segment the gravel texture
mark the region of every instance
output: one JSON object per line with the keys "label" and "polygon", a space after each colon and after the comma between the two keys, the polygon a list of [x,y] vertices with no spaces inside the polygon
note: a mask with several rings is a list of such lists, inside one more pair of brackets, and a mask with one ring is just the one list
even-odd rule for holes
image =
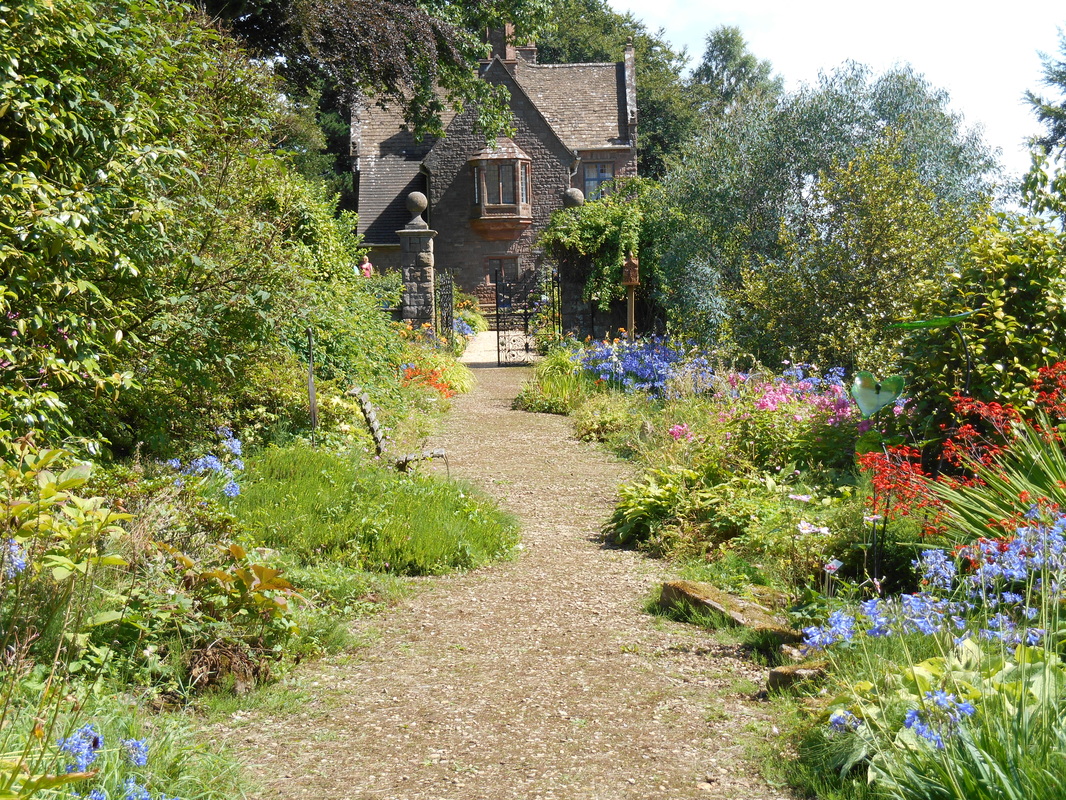
{"label": "gravel texture", "polygon": [[243,755],[265,798],[500,800],[507,798],[625,799],[729,798],[733,800],[777,800],[789,796],[765,785],[747,756],[752,743],[769,735],[765,707],[750,696],[766,672],[700,630],[649,615],[642,610],[653,588],[669,576],[665,565],[631,552],[604,548],[597,534],[629,469],[597,448],[574,440],[567,418],[511,411],[510,406],[529,370],[478,366],[484,349],[470,352],[479,384],[473,393],[455,399],[441,434],[429,445],[448,449],[450,475],[477,483],[521,519],[524,545],[515,559],[470,573],[423,580],[425,590],[371,623],[377,627],[373,641],[355,655],[304,666],[299,677],[308,701],[298,707],[240,713],[215,732]]}

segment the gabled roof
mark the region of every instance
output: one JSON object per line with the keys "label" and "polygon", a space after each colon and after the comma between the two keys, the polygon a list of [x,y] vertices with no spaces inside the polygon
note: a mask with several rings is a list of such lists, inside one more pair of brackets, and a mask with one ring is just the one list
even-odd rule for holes
{"label": "gabled roof", "polygon": [[[496,56],[480,72],[485,80],[505,85],[515,99],[528,100],[528,108],[543,119],[555,139],[551,146],[569,152],[633,146],[636,133],[635,80],[632,48],[627,48],[625,62],[540,65],[523,58],[503,62]],[[447,140],[429,137],[418,143],[406,129],[400,112],[372,105],[352,110],[352,155],[356,158],[359,175],[359,231],[370,244],[396,243],[396,233],[408,220],[405,199],[409,191],[426,191],[425,171],[436,175],[446,157]],[[454,111],[447,111],[442,123],[447,130],[456,119]],[[464,121],[473,113],[470,108],[462,116]]]}
{"label": "gabled roof", "polygon": [[627,107],[627,95],[624,63],[600,63],[540,65],[518,59],[514,66],[515,80],[569,149],[587,150],[630,144],[632,137],[628,122],[630,111]]}
{"label": "gabled roof", "polygon": [[[544,116],[533,100],[526,95],[524,90],[502,60],[496,57],[481,71],[481,77],[488,81],[506,86],[513,100],[516,92],[529,98],[529,108],[543,120],[560,148],[565,151],[572,152],[575,148],[560,138],[556,130]],[[440,162],[447,157],[444,151],[450,147],[447,134],[433,146],[424,161],[424,165],[430,173],[437,174],[440,168]],[[496,142],[512,141],[501,136]],[[462,116],[467,116],[473,112],[469,110]],[[454,124],[459,125],[459,117]]]}
{"label": "gabled roof", "polygon": [[[394,243],[398,240],[395,231],[403,228],[410,218],[406,208],[406,197],[412,191],[424,191],[425,187],[420,165],[437,140],[429,136],[418,142],[406,128],[401,110],[394,108],[384,109],[374,104],[353,110],[352,143],[352,156],[358,160],[359,184],[359,209],[357,230],[369,244]],[[454,112],[446,110],[442,122],[446,125],[450,122]]]}

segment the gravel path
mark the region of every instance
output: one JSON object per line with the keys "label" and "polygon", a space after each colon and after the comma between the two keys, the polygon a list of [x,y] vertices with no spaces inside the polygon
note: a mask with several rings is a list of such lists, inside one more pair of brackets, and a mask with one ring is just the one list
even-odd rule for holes
{"label": "gravel path", "polygon": [[[476,391],[455,400],[443,432],[431,445],[448,449],[451,473],[481,486],[522,519],[524,544],[517,559],[467,574],[427,580],[427,590],[375,622],[381,635],[355,658],[329,660],[307,667],[301,679],[311,699],[305,706],[272,714],[258,710],[221,734],[241,749],[267,798],[387,798],[391,800],[440,800],[715,798],[777,800],[786,796],[763,785],[744,755],[750,742],[767,734],[764,710],[747,696],[764,673],[703,633],[644,613],[641,608],[653,587],[665,577],[663,565],[630,552],[602,548],[596,536],[628,467],[572,437],[566,418],[512,411],[509,406],[529,370],[478,367]],[[467,359],[479,361],[476,348]]]}

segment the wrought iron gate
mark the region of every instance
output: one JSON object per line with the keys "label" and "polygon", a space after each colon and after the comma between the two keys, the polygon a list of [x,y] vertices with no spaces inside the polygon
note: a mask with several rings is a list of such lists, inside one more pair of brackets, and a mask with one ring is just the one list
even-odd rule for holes
{"label": "wrought iron gate", "polygon": [[455,334],[454,325],[454,284],[452,274],[443,270],[435,272],[435,286],[436,332],[439,337],[447,338],[448,343],[454,345]]}
{"label": "wrought iron gate", "polygon": [[496,298],[495,328],[497,333],[498,366],[515,365],[532,363],[537,353],[537,338],[554,338],[561,334],[559,281],[557,271],[532,271],[525,273],[515,282],[507,283],[504,275],[498,270],[495,274]]}

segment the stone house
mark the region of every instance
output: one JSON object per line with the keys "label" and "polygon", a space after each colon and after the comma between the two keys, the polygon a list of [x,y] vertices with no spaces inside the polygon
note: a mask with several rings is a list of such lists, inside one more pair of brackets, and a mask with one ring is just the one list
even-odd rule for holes
{"label": "stone house", "polygon": [[408,193],[420,190],[428,199],[427,223],[438,232],[434,244],[436,269],[450,270],[458,286],[490,302],[497,273],[508,283],[516,283],[537,270],[536,240],[553,211],[574,200],[578,189],[585,197],[596,197],[604,180],[636,174],[636,94],[633,46],[627,47],[624,62],[549,65],[537,64],[535,45],[515,46],[505,30],[489,32],[493,55],[481,64],[482,79],[507,88],[515,132],[511,138],[498,138],[492,147],[474,129],[472,111],[444,117],[446,136],[418,141],[405,129],[400,113],[370,104],[353,110],[351,142],[358,195],[359,228],[378,268],[398,267],[400,256],[399,230],[411,219],[405,204]]}

